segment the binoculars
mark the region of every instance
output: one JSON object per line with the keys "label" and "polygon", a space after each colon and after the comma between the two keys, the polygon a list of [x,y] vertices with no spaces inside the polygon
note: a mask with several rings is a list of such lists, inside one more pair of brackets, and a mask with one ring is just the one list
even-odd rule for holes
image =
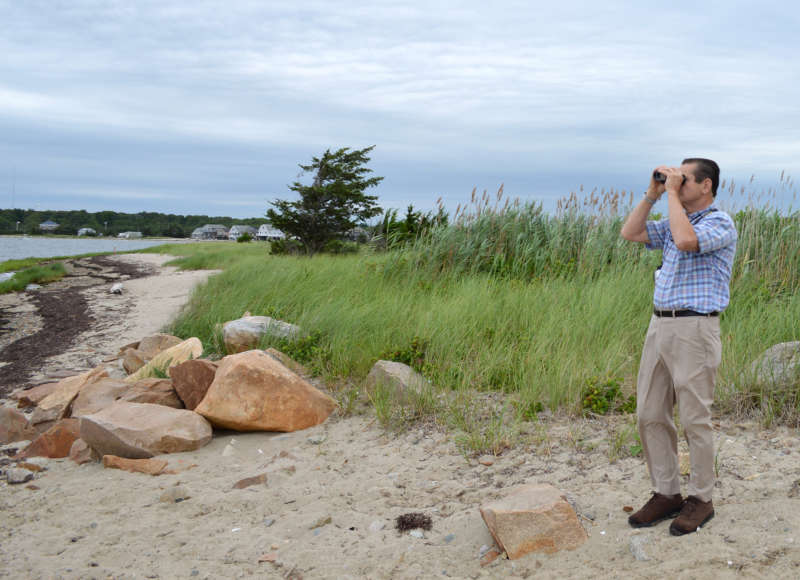
{"label": "binoculars", "polygon": [[[667,176],[661,172],[655,171],[653,174],[653,179],[657,182],[661,183],[665,183],[667,179]],[[682,186],[684,182],[685,184],[686,179],[687,179],[685,175],[682,175]]]}

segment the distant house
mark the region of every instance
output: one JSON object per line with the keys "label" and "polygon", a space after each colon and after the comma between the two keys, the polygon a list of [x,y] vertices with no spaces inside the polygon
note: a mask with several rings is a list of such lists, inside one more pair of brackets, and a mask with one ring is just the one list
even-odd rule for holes
{"label": "distant house", "polygon": [[59,224],[50,220],[40,223],[39,226],[40,230],[44,233],[50,233],[55,231],[59,226]]}
{"label": "distant house", "polygon": [[85,227],[80,229],[79,229],[77,233],[77,236],[96,236],[97,234],[96,230],[92,229],[94,228]]}
{"label": "distant house", "polygon": [[117,237],[121,239],[139,239],[143,237],[141,232],[135,231],[128,231],[119,233]]}
{"label": "distant house", "polygon": [[274,241],[286,238],[285,234],[281,231],[273,227],[269,224],[262,224],[259,228],[257,232],[256,236],[258,240],[267,241]]}
{"label": "distant house", "polygon": [[192,231],[191,237],[192,239],[203,240],[228,239],[228,228],[222,225],[216,224],[207,224]]}
{"label": "distant house", "polygon": [[245,233],[249,234],[252,238],[256,238],[257,231],[255,227],[244,225],[235,225],[231,227],[228,235],[229,239],[233,240],[237,240],[240,236],[245,234]]}

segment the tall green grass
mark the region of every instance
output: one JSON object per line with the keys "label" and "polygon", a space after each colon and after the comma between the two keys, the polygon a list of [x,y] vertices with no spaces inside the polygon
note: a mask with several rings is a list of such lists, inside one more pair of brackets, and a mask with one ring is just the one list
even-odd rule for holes
{"label": "tall green grass", "polygon": [[10,279],[0,283],[0,294],[21,291],[25,289],[28,284],[43,284],[57,280],[64,276],[66,272],[64,265],[59,262],[55,263],[32,267],[16,272]]}

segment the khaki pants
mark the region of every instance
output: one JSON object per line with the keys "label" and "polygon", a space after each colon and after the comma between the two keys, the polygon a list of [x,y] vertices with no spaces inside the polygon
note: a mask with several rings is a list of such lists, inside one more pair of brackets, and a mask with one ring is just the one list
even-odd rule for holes
{"label": "khaki pants", "polygon": [[673,418],[674,404],[678,403],[680,420],[689,444],[691,468],[688,495],[694,495],[703,501],[710,501],[714,484],[714,449],[711,416],[716,371],[721,359],[721,343],[718,317],[703,317],[659,318],[654,315],[651,319],[641,359],[637,389],[637,413],[640,436],[654,490],[667,496],[680,493],[679,465],[677,451],[677,431]]}

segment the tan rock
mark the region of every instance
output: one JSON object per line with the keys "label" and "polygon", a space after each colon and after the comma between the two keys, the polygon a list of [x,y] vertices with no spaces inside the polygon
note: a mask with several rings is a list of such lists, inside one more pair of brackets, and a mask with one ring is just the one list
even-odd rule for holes
{"label": "tan rock", "polygon": [[125,379],[130,382],[135,382],[144,378],[156,376],[159,371],[166,372],[168,368],[176,365],[190,359],[194,359],[198,358],[202,355],[203,349],[201,341],[197,337],[192,337],[159,353],[144,366],[134,373]]}
{"label": "tan rock", "polygon": [[79,393],[72,404],[71,413],[71,417],[79,417],[95,413],[111,405],[131,388],[131,384],[119,379],[106,378],[85,386]]}
{"label": "tan rock", "polygon": [[39,385],[30,389],[19,389],[14,391],[9,397],[13,400],[17,400],[19,408],[34,406],[38,404],[42,400],[49,395],[58,387],[59,383],[56,382]]}
{"label": "tan rock", "polygon": [[125,371],[129,375],[137,371],[147,363],[147,362],[143,353],[137,349],[129,348],[124,353],[122,357],[122,365]]}
{"label": "tan rock", "polygon": [[366,380],[366,388],[368,393],[374,392],[376,388],[381,387],[388,388],[399,401],[407,398],[410,392],[419,393],[431,387],[426,379],[406,364],[393,361],[379,360],[373,366]]}
{"label": "tan rock", "polygon": [[168,349],[181,343],[183,339],[169,334],[158,333],[142,339],[135,348],[142,353],[145,360],[151,360],[160,353]]}
{"label": "tan rock", "polygon": [[55,421],[68,416],[70,406],[81,390],[88,385],[108,377],[105,367],[99,366],[91,370],[76,376],[69,377],[59,381],[53,392],[40,401],[35,409],[30,421],[32,425],[49,421]]}
{"label": "tan rock", "polygon": [[235,483],[233,487],[235,489],[244,489],[251,486],[258,485],[262,485],[266,484],[267,480],[267,475],[263,473],[256,476],[245,478]]}
{"label": "tan rock", "polygon": [[290,370],[295,373],[302,376],[305,375],[309,375],[308,369],[284,353],[273,348],[269,348],[264,351]]}
{"label": "tan rock", "polygon": [[324,394],[261,350],[253,350],[225,357],[221,362],[214,379],[205,397],[195,410],[217,426],[242,431],[293,431],[307,428],[324,422],[337,405],[331,397]]}
{"label": "tan rock", "polygon": [[67,457],[75,440],[79,438],[79,419],[67,418],[59,421],[52,427],[32,441],[30,445],[21,452],[17,457],[37,457],[60,458]]}
{"label": "tan rock", "polygon": [[217,369],[217,365],[211,361],[204,359],[197,359],[184,362],[169,369],[169,374],[172,380],[173,387],[187,409],[195,409],[205,396],[208,389],[214,379]]}
{"label": "tan rock", "polygon": [[90,446],[101,455],[114,455],[130,458],[147,458],[160,454],[195,450],[205,445],[211,440],[212,432],[211,426],[203,417],[191,411],[176,409],[161,405],[133,403],[122,401],[117,401],[109,407],[95,414],[82,417],[80,421],[80,436]]}
{"label": "tan rock", "polygon": [[127,383],[130,387],[128,391],[121,396],[120,400],[136,403],[146,403],[166,406],[178,409],[182,409],[184,405],[177,395],[170,379],[150,378],[142,379],[132,384]]}
{"label": "tan rock", "polygon": [[132,459],[110,455],[103,455],[102,462],[104,467],[125,470],[125,471],[142,473],[155,476],[162,474],[169,463],[165,460],[159,459]]}
{"label": "tan rock", "polygon": [[531,552],[543,552],[552,553],[565,549],[575,549],[587,539],[587,534],[579,522],[576,514],[559,490],[549,485],[524,485],[514,488],[504,499],[481,506],[480,512],[490,532],[499,546],[507,552],[509,559],[515,559]]}
{"label": "tan rock", "polygon": [[37,432],[29,423],[24,414],[14,409],[7,407],[0,407],[0,445],[6,444],[18,441],[28,441],[32,440],[37,436]]}
{"label": "tan rock", "polygon": [[98,458],[97,454],[91,449],[86,442],[81,439],[76,439],[71,446],[69,453],[69,458],[80,465],[97,460]]}
{"label": "tan rock", "polygon": [[131,349],[138,349],[140,341],[135,341],[122,346],[119,350],[116,358],[122,358],[126,350]]}

